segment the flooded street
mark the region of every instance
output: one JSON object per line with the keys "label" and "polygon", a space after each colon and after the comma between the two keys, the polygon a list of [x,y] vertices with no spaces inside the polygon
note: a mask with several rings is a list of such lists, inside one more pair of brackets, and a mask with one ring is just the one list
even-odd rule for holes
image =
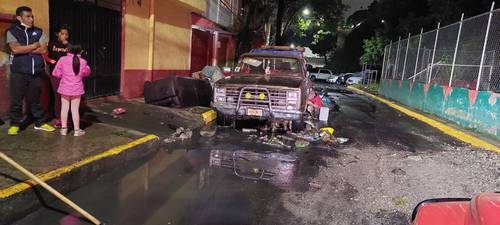
{"label": "flooded street", "polygon": [[[200,137],[187,144],[195,147],[183,150],[171,150],[161,149],[145,160],[138,161],[124,168],[120,168],[102,177],[97,181],[71,194],[70,197],[94,213],[108,224],[259,224],[266,223],[273,224],[281,215],[272,216],[277,208],[282,207],[280,199],[281,194],[287,191],[306,191],[309,187],[308,179],[316,174],[322,162],[321,156],[333,155],[329,152],[315,152],[314,148],[301,152],[277,150],[263,145],[255,145],[246,134],[242,134],[232,129],[222,129],[215,137],[209,138]],[[54,204],[50,208],[44,209],[28,217],[18,224],[63,224],[72,224],[72,217],[65,215],[65,207],[60,204]]]}
{"label": "flooded street", "polygon": [[[321,141],[311,143],[306,147],[294,145],[285,141],[295,139],[286,134],[279,139],[286,143],[270,145],[258,142],[264,136],[270,141],[276,136],[269,133],[245,133],[240,129],[218,128],[216,134],[200,136],[198,131],[193,131],[193,137],[181,143],[169,144],[164,143],[150,155],[104,175],[94,182],[69,194],[70,198],[107,224],[136,225],[191,224],[195,225],[252,224],[408,224],[412,208],[423,199],[437,197],[468,197],[477,192],[498,190],[500,173],[497,156],[468,146],[443,134],[429,126],[404,116],[382,104],[340,88],[325,88],[327,94],[339,105],[338,110],[331,112],[329,125],[335,129],[334,136],[350,138],[349,142],[342,144],[326,144]],[[54,202],[14,224],[18,225],[39,224],[56,224],[61,225],[90,224],[75,217],[73,212],[59,202]],[[467,162],[466,166],[458,166],[460,162]]]}

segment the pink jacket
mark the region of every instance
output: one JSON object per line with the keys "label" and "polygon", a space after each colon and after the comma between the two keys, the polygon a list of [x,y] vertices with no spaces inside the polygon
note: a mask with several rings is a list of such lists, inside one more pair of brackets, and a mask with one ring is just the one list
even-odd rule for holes
{"label": "pink jacket", "polygon": [[89,76],[91,71],[85,59],[83,59],[78,55],[80,62],[80,72],[76,77],[72,65],[73,58],[73,54],[68,53],[67,56],[64,56],[59,59],[53,71],[52,75],[61,79],[59,84],[58,93],[63,95],[70,96],[80,96],[85,93],[84,89],[83,78]]}

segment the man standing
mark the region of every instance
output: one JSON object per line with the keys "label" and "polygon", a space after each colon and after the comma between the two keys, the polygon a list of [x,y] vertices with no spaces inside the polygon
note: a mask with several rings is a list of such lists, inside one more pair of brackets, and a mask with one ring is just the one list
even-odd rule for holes
{"label": "man standing", "polygon": [[23,6],[16,9],[16,18],[20,23],[7,31],[7,42],[11,50],[13,57],[11,67],[10,86],[11,106],[10,111],[11,125],[8,131],[8,135],[17,135],[19,131],[19,127],[23,118],[22,107],[23,100],[25,97],[35,121],[35,129],[52,132],[56,129],[43,121],[43,112],[39,102],[40,86],[41,77],[45,71],[44,68],[45,66],[43,54],[47,51],[47,38],[41,29],[33,26],[34,20],[32,11],[29,7]]}

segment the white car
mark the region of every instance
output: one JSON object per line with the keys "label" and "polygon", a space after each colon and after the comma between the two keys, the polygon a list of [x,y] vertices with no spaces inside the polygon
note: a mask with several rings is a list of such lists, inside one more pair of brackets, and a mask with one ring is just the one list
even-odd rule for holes
{"label": "white car", "polygon": [[341,80],[345,77],[349,78],[348,77],[352,76],[352,73],[340,73],[342,74],[334,75],[326,81],[329,83],[335,84],[339,84],[343,82],[345,83],[345,80]]}
{"label": "white car", "polygon": [[310,80],[315,81],[326,81],[332,77],[334,75],[332,71],[328,69],[317,69],[317,71],[314,71],[310,73]]}
{"label": "white car", "polygon": [[364,78],[363,77],[353,76],[349,78],[346,82],[348,85],[357,84],[361,84]]}

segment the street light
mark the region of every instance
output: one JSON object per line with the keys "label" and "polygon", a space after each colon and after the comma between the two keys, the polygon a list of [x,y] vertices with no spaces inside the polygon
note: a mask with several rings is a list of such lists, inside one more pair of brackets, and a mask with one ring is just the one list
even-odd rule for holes
{"label": "street light", "polygon": [[310,10],[308,8],[304,8],[306,9],[303,9],[302,14],[306,16],[309,16],[310,14]]}
{"label": "street light", "polygon": [[383,19],[382,18],[381,23],[385,23],[385,20]]}
{"label": "street light", "polygon": [[291,48],[295,48],[295,45],[293,44],[290,45]]}

